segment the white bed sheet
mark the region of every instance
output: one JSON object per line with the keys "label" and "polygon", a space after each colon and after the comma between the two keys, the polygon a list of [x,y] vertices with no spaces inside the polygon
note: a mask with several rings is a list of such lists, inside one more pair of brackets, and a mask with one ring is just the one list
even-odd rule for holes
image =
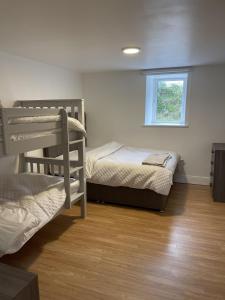
{"label": "white bed sheet", "polygon": [[[122,186],[140,189],[149,189],[163,195],[168,195],[173,182],[173,176],[179,159],[179,155],[171,151],[137,148],[125,146],[116,142],[112,142],[94,149],[88,149],[86,153],[86,171],[87,181],[92,183],[113,186]],[[166,153],[170,153],[171,157],[167,162],[165,167],[146,165],[142,165],[142,161],[147,158],[150,154],[157,153]],[[70,153],[70,159],[77,160],[77,152],[75,151]]]}
{"label": "white bed sheet", "polygon": [[[26,124],[41,123],[60,122],[61,120],[61,116],[59,115],[55,115],[57,116],[44,116],[30,117],[26,117],[16,118],[11,121],[10,120],[10,124]],[[27,134],[22,134],[24,133],[12,135],[11,138],[12,141],[16,141],[25,140],[31,138],[35,138],[40,137],[45,135],[54,134],[61,131],[59,130],[61,129],[53,129],[55,130],[39,132]],[[70,131],[76,131],[81,132],[85,137],[86,135],[86,131],[83,125],[78,120],[74,118],[68,117],[68,127]]]}
{"label": "white bed sheet", "polygon": [[[21,174],[15,175],[0,176],[0,256],[7,254],[16,252],[41,228],[59,213],[65,202],[65,193],[63,181],[60,177],[55,177],[37,174]],[[77,192],[79,188],[79,181],[71,179],[72,183],[72,193]]]}

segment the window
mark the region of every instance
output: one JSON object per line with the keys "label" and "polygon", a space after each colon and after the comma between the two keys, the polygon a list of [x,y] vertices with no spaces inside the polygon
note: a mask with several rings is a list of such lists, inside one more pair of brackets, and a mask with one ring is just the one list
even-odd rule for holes
{"label": "window", "polygon": [[146,86],[146,98],[145,121],[145,125],[162,126],[186,126],[186,110],[187,96],[188,76],[188,72],[182,73],[175,72],[173,73],[157,74],[153,74],[147,75]]}

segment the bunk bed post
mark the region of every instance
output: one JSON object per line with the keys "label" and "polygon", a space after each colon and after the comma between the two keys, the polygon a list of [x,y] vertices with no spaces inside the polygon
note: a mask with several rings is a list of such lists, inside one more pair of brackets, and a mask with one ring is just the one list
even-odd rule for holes
{"label": "bunk bed post", "polygon": [[[79,160],[83,161],[84,163],[84,167],[81,171],[80,182],[80,190],[83,191],[84,194],[81,200],[80,201],[81,213],[81,217],[84,218],[86,217],[87,213],[87,204],[86,185],[85,166],[86,162],[85,155],[85,139],[83,136],[82,146],[80,146],[78,151],[79,153]],[[81,99],[78,105],[78,119],[85,127],[85,123],[84,104],[84,99]]]}
{"label": "bunk bed post", "polygon": [[65,206],[67,209],[71,208],[70,186],[70,169],[69,150],[69,140],[68,135],[69,137],[68,123],[67,114],[66,110],[62,109],[59,111],[61,112],[62,120],[62,146],[63,152],[64,172],[64,183],[66,195]]}
{"label": "bunk bed post", "polygon": [[4,150],[5,154],[8,153],[9,147],[9,141],[8,141],[10,134],[9,136],[8,130],[8,126],[7,128],[8,122],[8,116],[6,111],[3,107],[1,110],[2,127],[2,135],[4,142]]}
{"label": "bunk bed post", "polygon": [[22,154],[19,154],[19,173],[23,173],[27,171],[27,165],[25,159],[25,157],[24,153],[20,153]]}
{"label": "bunk bed post", "polygon": [[87,213],[87,204],[86,187],[86,181],[85,179],[84,168],[81,172],[81,189],[83,189],[84,193],[84,194],[81,200],[80,199],[81,211],[81,217],[84,218],[86,217]]}

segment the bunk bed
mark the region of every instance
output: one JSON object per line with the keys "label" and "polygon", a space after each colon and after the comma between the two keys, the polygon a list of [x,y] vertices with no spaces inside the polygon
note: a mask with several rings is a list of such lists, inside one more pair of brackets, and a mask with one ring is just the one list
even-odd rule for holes
{"label": "bunk bed", "polygon": [[[86,132],[83,125],[84,121],[83,117],[84,105],[83,100],[78,99],[76,100],[42,100],[40,105],[36,101],[35,108],[30,105],[28,101],[18,101],[15,108],[0,108],[0,157],[14,155],[19,155],[19,167],[20,173],[15,175],[0,176],[0,256],[18,251],[36,232],[53,218],[64,208],[70,209],[74,203],[80,204],[82,218],[86,217],[86,186],[84,170],[85,148],[84,150]],[[62,159],[49,157],[28,156],[26,153],[34,150],[53,146],[60,147],[63,154]],[[69,149],[71,145],[76,149],[78,155],[75,160],[69,160]],[[49,170],[54,173],[57,168],[58,176],[49,175]],[[68,113],[74,117],[76,112],[79,120],[68,117]]]}

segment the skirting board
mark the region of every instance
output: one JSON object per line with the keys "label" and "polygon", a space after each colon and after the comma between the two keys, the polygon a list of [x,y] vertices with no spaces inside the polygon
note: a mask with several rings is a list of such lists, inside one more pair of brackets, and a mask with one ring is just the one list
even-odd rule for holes
{"label": "skirting board", "polygon": [[174,178],[174,182],[181,183],[200,184],[198,185],[209,185],[210,183],[210,177],[193,176],[187,175],[188,176],[182,175],[178,176],[178,175],[176,176],[175,174]]}

